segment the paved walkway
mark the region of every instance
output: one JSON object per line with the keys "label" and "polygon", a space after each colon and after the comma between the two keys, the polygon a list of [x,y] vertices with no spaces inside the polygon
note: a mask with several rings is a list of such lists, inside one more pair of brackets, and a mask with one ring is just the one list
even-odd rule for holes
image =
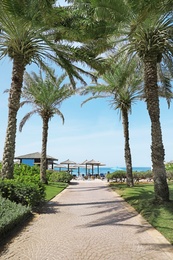
{"label": "paved walkway", "polygon": [[145,222],[141,216],[136,214],[132,208],[125,203],[117,194],[109,189],[105,181],[84,181],[74,182],[64,191],[50,202],[46,211],[29,224],[8,246],[4,252],[1,252],[0,257],[1,260],[77,260],[166,260],[173,259],[173,246],[169,244],[167,240],[158,232]]}

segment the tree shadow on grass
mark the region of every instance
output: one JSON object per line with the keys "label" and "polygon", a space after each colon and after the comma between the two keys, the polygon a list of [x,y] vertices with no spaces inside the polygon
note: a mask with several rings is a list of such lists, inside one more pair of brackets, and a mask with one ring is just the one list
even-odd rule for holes
{"label": "tree shadow on grass", "polygon": [[[130,190],[127,190],[130,192],[122,196],[128,204],[129,204],[136,209],[135,210],[143,216],[151,225],[157,229],[173,244],[173,238],[168,234],[168,230],[173,232],[173,217],[172,219],[173,211],[173,200],[171,200],[168,202],[164,202],[160,204],[154,200],[154,186],[150,184],[140,184]],[[173,184],[169,186],[170,194],[170,198],[173,199]],[[120,190],[122,194],[123,192],[123,185],[120,185]],[[112,185],[113,189],[118,192],[116,188],[116,185]],[[117,185],[118,189],[119,189],[119,185]]]}

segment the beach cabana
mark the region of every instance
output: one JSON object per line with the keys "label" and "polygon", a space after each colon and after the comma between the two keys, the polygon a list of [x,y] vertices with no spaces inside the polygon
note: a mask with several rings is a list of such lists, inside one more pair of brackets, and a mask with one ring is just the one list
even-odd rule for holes
{"label": "beach cabana", "polygon": [[[26,164],[30,166],[39,165],[40,167],[41,161],[41,153],[37,152],[28,154],[25,155],[17,156],[13,159],[16,159],[20,161],[20,164]],[[52,170],[53,168],[54,163],[55,165],[54,161],[58,161],[59,160],[55,158],[48,155],[46,157],[46,162],[47,166],[46,167],[48,170],[49,166]]]}

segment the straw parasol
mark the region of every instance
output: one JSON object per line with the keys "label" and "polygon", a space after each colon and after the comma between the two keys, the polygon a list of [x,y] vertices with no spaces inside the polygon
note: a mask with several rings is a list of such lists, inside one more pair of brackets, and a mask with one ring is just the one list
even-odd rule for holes
{"label": "straw parasol", "polygon": [[67,164],[68,168],[68,172],[70,167],[68,166],[71,164],[76,164],[76,162],[72,161],[68,159],[69,160],[67,160],[63,162],[60,163],[63,164]]}
{"label": "straw parasol", "polygon": [[96,161],[93,159],[91,160],[86,163],[87,165],[91,165],[92,167],[92,176],[94,172],[94,165],[98,166],[98,175],[99,173],[99,165],[102,164],[98,161]]}
{"label": "straw parasol", "polygon": [[86,160],[82,163],[81,164],[81,165],[85,165],[86,167],[86,176],[87,174],[87,164],[88,160]]}

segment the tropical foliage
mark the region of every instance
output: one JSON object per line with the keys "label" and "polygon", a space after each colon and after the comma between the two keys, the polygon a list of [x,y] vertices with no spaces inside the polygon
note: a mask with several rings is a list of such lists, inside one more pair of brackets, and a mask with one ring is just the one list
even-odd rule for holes
{"label": "tropical foliage", "polygon": [[[75,86],[75,79],[80,80],[85,83],[81,73],[93,76],[90,72],[86,73],[78,64],[78,62],[83,62],[91,67],[104,73],[106,63],[102,63],[100,56],[110,49],[114,50],[114,61],[116,62],[118,57],[125,53],[129,62],[138,57],[143,68],[144,93],[144,97],[151,123],[151,154],[152,166],[154,177],[155,201],[169,201],[169,191],[167,183],[164,161],[165,152],[162,137],[160,118],[159,95],[164,93],[165,89],[170,89],[170,79],[173,75],[172,69],[173,61],[172,57],[173,51],[172,40],[173,30],[172,23],[173,19],[172,10],[172,0],[155,1],[141,1],[138,4],[135,0],[120,1],[114,0],[110,1],[90,0],[68,0],[66,1],[73,4],[69,7],[55,7],[55,1],[36,1],[2,0],[0,8],[1,13],[0,22],[0,58],[7,56],[13,61],[12,78],[11,86],[9,96],[9,108],[8,123],[3,158],[2,177],[13,178],[13,163],[15,148],[15,142],[17,118],[17,113],[19,108],[24,71],[27,65],[34,62],[39,65],[42,69],[47,70],[47,60],[52,61],[66,71],[73,87]],[[172,97],[172,93],[168,91],[166,97],[169,103]],[[159,80],[164,87],[161,93],[159,89]],[[80,42],[80,46],[75,44]]]}
{"label": "tropical foliage", "polygon": [[[1,59],[7,56],[11,59],[13,63],[11,88],[9,94],[9,105],[8,122],[3,157],[3,162],[1,174],[4,179],[4,177],[13,178],[13,162],[15,150],[15,144],[17,120],[17,114],[19,107],[24,73],[26,66],[32,63],[39,65],[42,69],[47,70],[47,62],[51,61],[66,71],[73,87],[75,87],[75,79],[79,80],[83,83],[86,83],[80,73],[91,75],[88,71],[88,73],[77,64],[78,61],[87,63],[90,67],[99,67],[98,62],[101,59],[95,59],[95,57],[89,57],[83,48],[72,46],[72,39],[70,39],[71,45],[67,39],[66,27],[69,32],[69,26],[67,26],[68,14],[68,10],[62,10],[62,8],[54,8],[53,5],[54,1],[36,1],[32,0],[28,1],[10,0],[1,0],[0,10],[1,14],[0,19],[0,57]],[[60,32],[57,38],[57,36],[58,27]],[[75,41],[75,33],[74,37],[73,41]]]}
{"label": "tropical foliage", "polygon": [[61,172],[54,171],[50,174],[49,179],[49,181],[52,182],[58,182],[67,183],[71,183],[69,182],[73,179],[73,175],[68,172],[60,171]]}
{"label": "tropical foliage", "polygon": [[30,215],[31,217],[31,208],[26,206],[22,206],[21,204],[17,204],[13,202],[8,199],[6,199],[1,196],[0,197],[0,210],[1,214],[0,229],[0,235],[2,240],[8,233],[9,232],[23,221],[29,217]]}
{"label": "tropical foliage", "polygon": [[[161,126],[160,121],[160,116],[158,86],[158,69],[157,71],[158,64],[164,63],[164,66],[173,61],[170,55],[172,47],[172,43],[170,31],[172,26],[171,21],[167,15],[162,17],[152,16],[150,13],[150,16],[145,18],[146,19],[139,24],[136,24],[136,29],[132,31],[127,25],[128,30],[126,36],[126,42],[128,38],[128,44],[124,45],[124,50],[128,51],[128,55],[133,58],[134,55],[137,54],[143,63],[144,69],[144,90],[147,107],[151,122],[151,135],[152,139],[151,152],[152,166],[154,175],[154,179],[155,199],[158,201],[169,201],[169,192],[167,183],[166,178],[166,173],[164,163],[164,148],[162,138]],[[138,20],[140,14],[135,18]]]}
{"label": "tropical foliage", "polygon": [[[173,19],[171,9],[169,13],[170,1],[164,1],[160,2],[155,6],[151,3],[145,3],[143,1],[139,4],[132,0],[126,1],[121,1],[120,8],[115,8],[119,2],[115,0],[106,2],[94,0],[91,0],[87,3],[93,8],[94,12],[98,19],[101,19],[102,15],[114,28],[114,33],[108,36],[112,45],[115,50],[115,61],[122,52],[126,52],[129,60],[137,56],[140,60],[143,66],[144,76],[144,94],[148,112],[151,122],[151,156],[154,179],[155,201],[169,201],[169,191],[166,179],[166,174],[164,162],[164,157],[165,153],[163,144],[160,117],[159,99],[158,78],[158,67],[162,67],[163,72],[165,68],[169,70],[170,75],[172,75],[172,56],[173,52],[172,39],[172,23]],[[78,0],[70,1],[80,5],[85,3],[86,5],[86,1]],[[117,45],[121,42],[125,43],[121,49],[117,49]],[[121,17],[119,21],[117,21],[117,14],[120,10]],[[167,84],[167,80],[163,83]]]}
{"label": "tropical foliage", "polygon": [[128,186],[133,186],[132,163],[131,153],[129,139],[129,120],[128,115],[131,111],[133,103],[142,96],[142,88],[140,70],[136,68],[136,62],[132,62],[128,63],[128,60],[123,57],[115,64],[110,58],[106,63],[109,64],[109,68],[101,77],[101,81],[104,82],[99,84],[87,87],[85,89],[82,93],[85,94],[91,93],[94,95],[85,101],[84,100],[83,104],[90,100],[98,98],[109,98],[110,103],[112,108],[120,112],[120,118],[122,118],[122,121],[124,133],[124,139],[125,143],[124,150],[125,160],[127,173],[127,177],[126,181]]}
{"label": "tropical foliage", "polygon": [[31,75],[25,72],[25,80],[24,78],[25,87],[24,85],[22,96],[24,100],[20,104],[21,107],[26,104],[32,104],[33,110],[25,115],[21,121],[19,126],[19,130],[22,131],[22,129],[27,120],[34,114],[38,114],[42,119],[43,124],[42,131],[42,148],[41,157],[40,174],[40,178],[43,183],[47,182],[46,176],[47,162],[46,158],[47,154],[47,146],[48,132],[49,120],[56,115],[60,116],[64,124],[64,117],[59,109],[63,101],[72,96],[75,92],[70,84],[62,84],[66,77],[66,74],[64,74],[58,78],[53,74],[46,73],[45,79],[40,71],[39,75],[33,72]]}

